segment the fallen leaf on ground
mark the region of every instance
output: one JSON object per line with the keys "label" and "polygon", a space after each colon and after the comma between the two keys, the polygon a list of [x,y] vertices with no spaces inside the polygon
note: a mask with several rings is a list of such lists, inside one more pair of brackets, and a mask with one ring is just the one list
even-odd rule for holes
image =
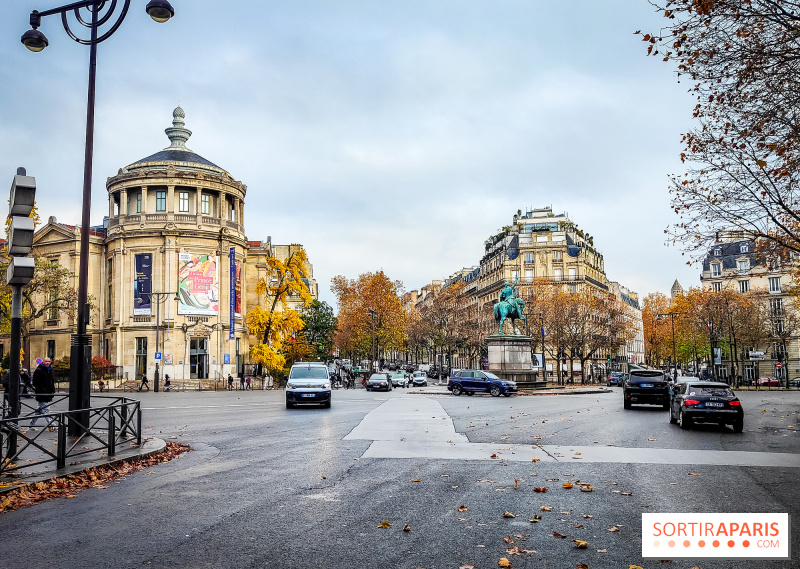
{"label": "fallen leaf on ground", "polygon": [[576,548],[583,549],[587,548],[588,544],[588,542],[581,540],[576,540],[578,539],[572,541],[576,544]]}
{"label": "fallen leaf on ground", "polygon": [[324,480],[326,479],[326,476],[320,476],[321,479]]}
{"label": "fallen leaf on ground", "polygon": [[596,551],[599,553],[607,553],[607,549],[597,549]]}
{"label": "fallen leaf on ground", "polygon": [[583,485],[579,487],[582,492],[591,492],[593,491],[593,487],[589,485]]}
{"label": "fallen leaf on ground", "polygon": [[518,486],[518,481],[519,483],[518,479],[515,478],[514,481],[514,487],[517,488]]}
{"label": "fallen leaf on ground", "polygon": [[652,438],[648,438],[648,441],[655,441],[658,439]]}
{"label": "fallen leaf on ground", "polygon": [[553,531],[552,534],[554,537],[559,538],[566,538],[567,536],[556,531]]}
{"label": "fallen leaf on ground", "polygon": [[540,506],[540,510],[545,511],[551,511],[552,509],[552,507],[546,506]]}
{"label": "fallen leaf on ground", "polygon": [[621,495],[626,496],[631,496],[632,494],[632,492],[621,492]]}
{"label": "fallen leaf on ground", "polygon": [[508,511],[504,511],[503,516],[503,517],[508,518],[515,518],[516,516],[516,515]]}
{"label": "fallen leaf on ground", "polygon": [[410,532],[411,531],[411,527],[407,524],[404,524],[404,526],[402,529],[402,531],[406,532]]}
{"label": "fallen leaf on ground", "polygon": [[513,546],[513,547],[506,549],[506,553],[508,553],[512,555],[519,555],[523,553],[527,554],[536,553],[538,553],[534,550],[529,550],[522,548],[518,546]]}
{"label": "fallen leaf on ground", "polygon": [[587,565],[583,563],[579,563],[576,565],[576,569],[589,569],[588,565]]}
{"label": "fallen leaf on ground", "polygon": [[509,544],[513,544],[515,542],[509,537],[504,537],[504,541]]}
{"label": "fallen leaf on ground", "polygon": [[548,491],[549,490],[545,487],[535,487],[534,489],[534,493],[535,492],[543,493]]}
{"label": "fallen leaf on ground", "polygon": [[391,523],[385,520],[384,520],[376,527],[378,528],[387,529],[391,527]]}
{"label": "fallen leaf on ground", "polygon": [[500,457],[496,454],[493,454],[489,457],[492,459],[497,459]]}
{"label": "fallen leaf on ground", "polygon": [[502,568],[510,568],[511,566],[510,561],[506,558],[501,558],[498,563],[498,566]]}
{"label": "fallen leaf on ground", "polygon": [[607,530],[610,532],[618,532],[620,531],[618,527],[617,526],[613,526]]}
{"label": "fallen leaf on ground", "polygon": [[466,564],[459,566],[459,569],[474,569],[475,566],[472,564]]}
{"label": "fallen leaf on ground", "polygon": [[689,472],[688,475],[693,476],[698,476],[701,474],[694,472]]}
{"label": "fallen leaf on ground", "polygon": [[592,519],[593,517],[593,515],[585,514],[582,516],[583,518]]}
{"label": "fallen leaf on ground", "polygon": [[421,482],[421,479],[417,478],[418,479],[411,479],[411,482]]}
{"label": "fallen leaf on ground", "polygon": [[629,565],[629,569],[644,569],[640,566],[634,565],[630,564],[632,565]]}
{"label": "fallen leaf on ground", "polygon": [[570,482],[565,482],[563,485],[563,486],[565,489],[569,489],[573,487],[573,484]]}
{"label": "fallen leaf on ground", "polygon": [[458,511],[466,511],[469,509],[464,505],[463,505],[458,508]]}
{"label": "fallen leaf on ground", "polygon": [[534,463],[539,461],[541,460],[537,457],[533,457],[532,462],[534,462]]}

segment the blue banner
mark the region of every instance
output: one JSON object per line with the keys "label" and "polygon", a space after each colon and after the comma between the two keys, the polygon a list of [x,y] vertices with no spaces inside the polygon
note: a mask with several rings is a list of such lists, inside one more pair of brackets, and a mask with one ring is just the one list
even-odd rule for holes
{"label": "blue banner", "polygon": [[235,339],[236,288],[236,271],[235,248],[231,247],[229,251],[229,263],[230,283],[229,304],[230,320],[229,339]]}

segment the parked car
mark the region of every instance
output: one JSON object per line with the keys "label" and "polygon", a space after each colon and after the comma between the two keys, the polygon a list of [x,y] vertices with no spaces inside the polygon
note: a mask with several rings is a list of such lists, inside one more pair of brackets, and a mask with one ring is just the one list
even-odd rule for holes
{"label": "parked car", "polygon": [[611,372],[608,377],[607,384],[609,386],[617,386],[621,385],[624,375],[622,372]]}
{"label": "parked car", "polygon": [[776,387],[780,386],[780,380],[775,377],[760,377],[758,385],[764,387]]}
{"label": "parked car", "polygon": [[391,374],[390,380],[391,378],[392,387],[399,387],[403,388],[407,387],[407,383],[408,381],[405,372],[396,372],[396,373]]}
{"label": "parked car", "polygon": [[796,377],[789,380],[789,384],[788,382],[789,387],[800,388],[800,377]]}
{"label": "parked car", "polygon": [[395,362],[390,362],[388,365],[388,370],[391,371],[397,371],[399,367],[397,363]]}
{"label": "parked car", "polygon": [[669,409],[669,387],[662,370],[635,369],[630,371],[623,385],[623,403],[625,409],[630,409],[633,404],[654,404],[661,405],[665,409]]}
{"label": "parked car", "polygon": [[414,366],[412,362],[407,362],[404,369],[408,373],[413,373],[414,371]]}
{"label": "parked car", "polygon": [[429,378],[437,378],[439,373],[439,367],[435,365],[430,365],[427,374]]}
{"label": "parked car", "polygon": [[412,386],[417,387],[427,386],[428,385],[426,372],[421,371],[417,371],[412,374],[411,382]]}
{"label": "parked car", "polygon": [[370,375],[365,387],[368,391],[375,390],[383,390],[390,391],[392,388],[392,382],[389,377],[389,374],[385,373],[374,373]]}
{"label": "parked car", "polygon": [[675,384],[669,407],[670,423],[677,424],[684,429],[689,429],[694,423],[715,423],[721,425],[732,425],[734,432],[740,433],[743,429],[743,418],[744,414],[741,403],[732,390],[727,384],[720,382],[698,381],[682,381]]}
{"label": "parked car", "polygon": [[292,365],[287,382],[285,393],[286,409],[291,408],[299,404],[317,404],[327,408],[331,408],[331,385],[327,365],[320,363],[305,362]]}
{"label": "parked car", "polygon": [[470,395],[477,393],[487,392],[496,397],[503,395],[507,397],[518,391],[517,384],[513,381],[502,379],[490,372],[481,370],[457,370],[453,374],[448,380],[447,389],[457,396],[463,393]]}

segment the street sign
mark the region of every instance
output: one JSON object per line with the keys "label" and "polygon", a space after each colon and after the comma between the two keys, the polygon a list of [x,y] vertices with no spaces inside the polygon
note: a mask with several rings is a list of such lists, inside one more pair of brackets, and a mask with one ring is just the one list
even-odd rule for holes
{"label": "street sign", "polygon": [[749,359],[752,361],[761,361],[765,360],[765,352],[761,351],[750,351],[749,354]]}
{"label": "street sign", "polygon": [[777,363],[776,364],[776,369],[780,369],[782,368],[782,364],[783,363],[779,362]]}
{"label": "street sign", "polygon": [[162,353],[160,352],[155,352],[155,356],[154,354],[155,360],[161,360],[162,358]]}

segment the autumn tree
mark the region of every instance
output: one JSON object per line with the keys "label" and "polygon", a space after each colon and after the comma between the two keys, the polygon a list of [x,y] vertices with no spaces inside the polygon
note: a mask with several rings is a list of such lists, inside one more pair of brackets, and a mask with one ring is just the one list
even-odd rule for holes
{"label": "autumn tree", "polygon": [[283,260],[274,256],[267,258],[267,273],[256,283],[256,293],[263,301],[263,306],[258,306],[247,313],[246,320],[250,332],[260,340],[250,348],[250,356],[252,361],[261,365],[271,372],[280,372],[285,368],[287,343],[296,338],[296,333],[303,329],[304,323],[300,313],[290,307],[289,298],[295,296],[306,306],[313,300],[305,281],[308,277],[307,257],[303,248],[293,246],[289,256]]}
{"label": "autumn tree", "polygon": [[661,32],[641,34],[648,45],[648,54],[676,64],[679,78],[690,79],[690,92],[698,99],[693,114],[698,126],[683,136],[684,149],[681,156],[688,170],[671,178],[672,206],[680,218],[670,231],[672,238],[696,256],[702,256],[724,231],[738,230],[778,253],[800,252],[800,214],[796,194],[800,173],[800,124],[797,120],[800,89],[797,79],[800,69],[800,3],[795,0],[659,0],[652,3],[669,21]]}
{"label": "autumn tree", "polygon": [[651,293],[644,297],[642,305],[642,316],[644,332],[645,358],[647,364],[654,367],[662,365],[672,353],[672,322],[661,319],[658,315],[673,312],[669,297],[662,293]]}
{"label": "autumn tree", "polygon": [[[21,344],[24,351],[25,367],[30,368],[30,345],[29,328],[37,319],[58,320],[64,316],[74,318],[77,308],[77,291],[70,284],[76,275],[57,263],[37,256],[35,263],[34,278],[22,288]],[[12,287],[5,284],[5,277],[0,286],[0,334],[10,334]]]}
{"label": "autumn tree", "polygon": [[366,273],[352,280],[338,274],[332,280],[332,290],[337,299],[339,328],[335,337],[337,346],[341,351],[355,355],[379,355],[385,350],[402,349],[406,341],[406,324],[407,316],[403,308],[401,298],[403,290],[402,282],[390,280],[382,270],[375,273]]}

